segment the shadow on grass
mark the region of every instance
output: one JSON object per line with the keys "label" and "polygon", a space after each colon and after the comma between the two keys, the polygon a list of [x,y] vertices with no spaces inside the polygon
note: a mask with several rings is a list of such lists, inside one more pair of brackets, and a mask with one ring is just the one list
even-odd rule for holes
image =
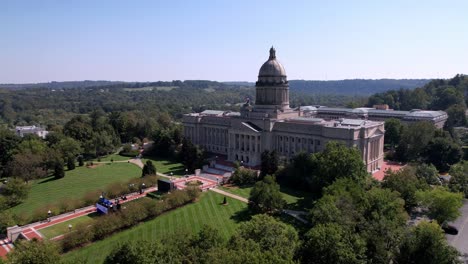
{"label": "shadow on grass", "polygon": [[294,203],[286,204],[285,209],[295,210],[302,211],[307,211],[311,209],[312,208],[315,201],[317,199],[314,194],[305,191],[292,189],[292,188],[284,186],[280,186],[280,191],[291,196],[297,197],[297,201]]}
{"label": "shadow on grass", "polygon": [[46,178],[45,178],[37,183],[40,184],[47,183],[49,182],[57,180],[59,180],[53,176],[51,176]]}
{"label": "shadow on grass", "polygon": [[[233,215],[230,218],[233,220],[237,223],[248,221],[251,219],[252,215],[251,211],[247,208],[245,208],[242,210],[237,212]],[[221,206],[223,206],[222,204]]]}

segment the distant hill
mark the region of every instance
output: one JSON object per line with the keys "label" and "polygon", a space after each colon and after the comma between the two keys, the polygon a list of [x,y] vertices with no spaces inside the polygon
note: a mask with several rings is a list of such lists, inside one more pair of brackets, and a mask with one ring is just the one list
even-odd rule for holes
{"label": "distant hill", "polygon": [[292,80],[289,81],[291,92],[302,92],[306,94],[332,94],[349,95],[368,96],[373,94],[390,90],[397,90],[401,88],[408,89],[412,89],[423,86],[431,80],[429,79],[381,79],[377,80],[359,79],[355,79],[351,80],[323,81]]}
{"label": "distant hill", "polygon": [[[401,88],[408,89],[412,89],[423,86],[431,80],[429,79],[382,79],[376,80],[355,79],[351,80],[325,81],[297,80],[289,80],[291,92],[307,94],[332,94],[341,95],[364,96],[368,96],[373,94],[390,90],[396,90]],[[167,86],[177,86],[184,85],[193,87],[202,86],[213,86],[228,87],[232,89],[243,87],[251,87],[256,84],[253,82],[234,81],[228,82],[221,82],[203,81],[191,80],[193,81],[151,82],[130,82],[108,81],[81,81],[55,82],[31,84],[0,84],[0,88],[9,89],[25,89],[40,88],[59,89],[100,87],[111,88],[138,88],[150,86],[162,87]]]}

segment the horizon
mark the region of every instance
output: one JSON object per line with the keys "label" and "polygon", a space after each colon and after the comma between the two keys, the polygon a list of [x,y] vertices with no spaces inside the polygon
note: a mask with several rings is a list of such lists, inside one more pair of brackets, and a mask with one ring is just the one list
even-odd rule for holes
{"label": "horizon", "polygon": [[[145,83],[162,82],[166,82],[183,81],[181,82],[190,81],[206,81],[224,83],[248,83],[255,84],[257,81],[226,81],[206,80],[188,79],[186,80],[178,80],[164,81],[160,80],[148,81],[131,81],[109,80],[78,80],[56,81],[41,82],[21,83],[0,83],[0,85],[29,85],[53,83],[78,82],[99,82],[132,83]],[[368,81],[391,80],[395,80],[399,81],[406,80],[435,80],[439,79],[448,80],[456,76],[454,75],[453,77],[445,78],[403,78],[399,79],[395,78],[389,78],[367,79],[361,78],[347,79],[325,80],[317,80],[295,79],[290,79],[287,81],[302,81],[319,82],[350,81],[359,80]]]}
{"label": "horizon", "polygon": [[409,3],[400,0],[389,3],[377,3],[373,1],[312,3],[307,1],[281,2],[261,1],[218,2],[214,1],[191,2],[177,1],[142,1],[135,4],[122,1],[81,1],[76,3],[53,1],[5,1],[0,3],[0,22],[9,27],[0,27],[0,34],[5,40],[0,51],[0,84],[18,84],[94,80],[116,80],[126,82],[145,82],[181,80],[209,80],[221,82],[256,82],[259,67],[268,59],[268,50],[272,45],[276,47],[278,59],[283,65],[290,80],[334,81],[360,79],[368,80],[391,79],[446,79],[468,71],[468,55],[465,51],[468,41],[463,27],[468,21],[463,11],[468,9],[468,2],[460,0],[446,2],[430,1],[416,1]]}

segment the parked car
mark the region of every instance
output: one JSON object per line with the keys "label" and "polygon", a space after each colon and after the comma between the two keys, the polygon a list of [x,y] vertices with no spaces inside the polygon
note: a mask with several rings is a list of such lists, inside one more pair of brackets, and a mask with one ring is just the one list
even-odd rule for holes
{"label": "parked car", "polygon": [[442,227],[442,228],[446,234],[455,235],[459,234],[458,233],[458,229],[455,226],[447,224],[443,224]]}

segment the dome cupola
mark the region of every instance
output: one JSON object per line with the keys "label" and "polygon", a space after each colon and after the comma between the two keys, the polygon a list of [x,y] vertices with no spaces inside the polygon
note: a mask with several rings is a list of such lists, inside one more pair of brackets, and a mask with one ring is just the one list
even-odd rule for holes
{"label": "dome cupola", "polygon": [[261,66],[258,77],[258,83],[263,84],[282,84],[287,83],[287,78],[285,70],[281,63],[276,59],[276,51],[274,47],[271,46],[269,59]]}
{"label": "dome cupola", "polygon": [[256,83],[256,109],[266,109],[285,110],[289,109],[289,86],[285,70],[281,63],[276,58],[276,50],[272,46],[269,52],[270,54],[268,59],[261,67],[259,71],[258,80]]}

